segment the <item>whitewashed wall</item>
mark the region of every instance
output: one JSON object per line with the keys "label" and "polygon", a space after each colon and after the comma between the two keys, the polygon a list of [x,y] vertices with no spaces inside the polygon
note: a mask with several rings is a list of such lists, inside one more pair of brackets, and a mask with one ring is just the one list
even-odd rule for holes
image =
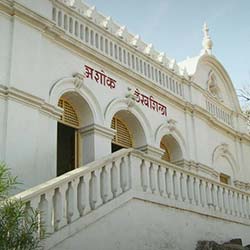
{"label": "whitewashed wall", "polygon": [[[176,102],[177,96],[171,100],[170,93],[158,87],[152,83],[148,84],[145,80],[133,77],[130,71],[119,66],[112,62],[108,63],[95,57],[94,49],[77,49],[73,45],[61,44],[57,38],[49,36],[46,32],[24,22],[18,18],[0,15],[1,21],[0,26],[5,38],[0,40],[0,83],[23,92],[26,95],[42,103],[57,104],[57,99],[52,103],[50,94],[56,82],[64,78],[70,78],[75,73],[84,74],[84,65],[86,64],[98,70],[102,70],[117,81],[117,87],[112,90],[97,83],[93,80],[85,79],[81,94],[87,96],[93,101],[93,105],[100,108],[93,111],[100,117],[93,122],[106,128],[110,128],[110,114],[105,114],[111,102],[117,99],[123,100],[128,92],[128,86],[134,91],[136,87],[148,96],[153,95],[155,99],[168,107],[168,114],[167,118],[139,104],[130,109],[141,123],[146,135],[146,143],[151,146],[159,148],[159,139],[157,142],[157,130],[171,119],[177,121],[174,132],[166,131],[173,134],[182,145],[185,160],[190,161],[213,168],[219,172],[221,171],[220,166],[213,166],[212,157],[216,147],[222,144],[228,144],[228,149],[236,162],[234,179],[249,182],[250,175],[248,164],[250,157],[248,153],[249,147],[249,141],[236,139],[222,129],[217,126],[207,117],[201,117],[199,112],[187,110]],[[27,186],[32,186],[54,177],[56,173],[56,129],[57,123],[55,117],[41,113],[41,105],[32,105],[30,101],[24,105],[23,100],[16,101],[8,100],[7,130],[2,125],[0,135],[6,134],[6,145],[0,140],[2,160],[6,162]],[[51,19],[51,1],[18,1],[22,4],[47,18]],[[185,100],[191,103],[204,108],[205,102],[203,91],[198,86],[189,88],[185,84]],[[209,70],[208,65],[203,68],[199,68],[195,80],[200,82],[204,88],[206,75]],[[242,132],[244,128],[243,120],[239,118],[239,127]],[[98,154],[103,155],[103,150],[97,150]],[[0,111],[5,108],[2,101]],[[225,98],[226,105],[231,103]],[[3,125],[4,116],[0,115]],[[2,153],[6,150],[6,156]]]}
{"label": "whitewashed wall", "polygon": [[242,238],[244,244],[249,244],[249,228],[246,226],[217,219],[210,218],[201,215],[159,205],[141,200],[134,200],[130,201],[118,209],[102,218],[95,223],[88,226],[71,237],[66,239],[56,246],[50,249],[57,250],[66,250],[70,249],[74,250],[83,248],[87,250],[97,249],[102,250],[112,249],[127,250],[127,249],[136,250],[140,249],[147,250],[194,250],[198,240],[211,240],[223,243],[233,238]]}

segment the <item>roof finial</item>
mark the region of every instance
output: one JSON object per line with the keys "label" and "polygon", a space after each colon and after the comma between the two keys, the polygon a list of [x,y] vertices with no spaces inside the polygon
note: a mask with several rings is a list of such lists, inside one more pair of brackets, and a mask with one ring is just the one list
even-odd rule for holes
{"label": "roof finial", "polygon": [[211,55],[212,53],[212,51],[213,43],[209,35],[209,29],[206,23],[206,21],[203,26],[203,34],[204,32],[203,40],[202,44],[203,48],[202,52],[205,53],[207,53]]}

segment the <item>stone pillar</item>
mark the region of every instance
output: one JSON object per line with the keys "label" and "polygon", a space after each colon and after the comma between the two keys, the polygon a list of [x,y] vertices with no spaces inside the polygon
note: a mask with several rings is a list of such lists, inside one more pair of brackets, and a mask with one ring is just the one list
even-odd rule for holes
{"label": "stone pillar", "polygon": [[116,131],[113,129],[101,126],[96,124],[92,124],[82,128],[79,130],[80,134],[80,165],[84,165],[88,163],[98,159],[104,156],[111,154],[111,143]]}

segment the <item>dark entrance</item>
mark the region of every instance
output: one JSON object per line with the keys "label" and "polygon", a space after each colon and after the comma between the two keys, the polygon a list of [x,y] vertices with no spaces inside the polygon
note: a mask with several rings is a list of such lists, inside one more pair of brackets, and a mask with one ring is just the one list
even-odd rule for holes
{"label": "dark entrance", "polygon": [[65,173],[74,169],[75,169],[76,161],[75,157],[76,153],[75,151],[76,149],[75,144],[76,146],[76,130],[73,128],[69,126],[65,125],[61,123],[58,123],[57,140],[57,176],[59,176]]}
{"label": "dark entrance", "polygon": [[112,153],[124,148],[124,147],[121,146],[116,144],[112,143],[112,145],[111,149]]}

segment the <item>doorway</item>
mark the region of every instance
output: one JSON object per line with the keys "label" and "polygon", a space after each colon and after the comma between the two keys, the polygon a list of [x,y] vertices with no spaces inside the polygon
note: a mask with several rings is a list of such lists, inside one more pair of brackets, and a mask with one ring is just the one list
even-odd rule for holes
{"label": "doorway", "polygon": [[78,131],[79,123],[77,115],[73,107],[69,101],[61,98],[59,101],[58,106],[64,109],[62,117],[58,123],[57,134],[57,177],[72,170],[78,167],[79,151],[78,147],[79,147]]}
{"label": "doorway", "polygon": [[57,134],[58,138],[57,161],[57,176],[59,176],[74,169],[75,169],[76,165],[76,147],[75,149],[76,141],[76,134],[75,136],[76,131],[75,129],[69,126],[65,125],[61,123],[58,123],[58,129]]}

